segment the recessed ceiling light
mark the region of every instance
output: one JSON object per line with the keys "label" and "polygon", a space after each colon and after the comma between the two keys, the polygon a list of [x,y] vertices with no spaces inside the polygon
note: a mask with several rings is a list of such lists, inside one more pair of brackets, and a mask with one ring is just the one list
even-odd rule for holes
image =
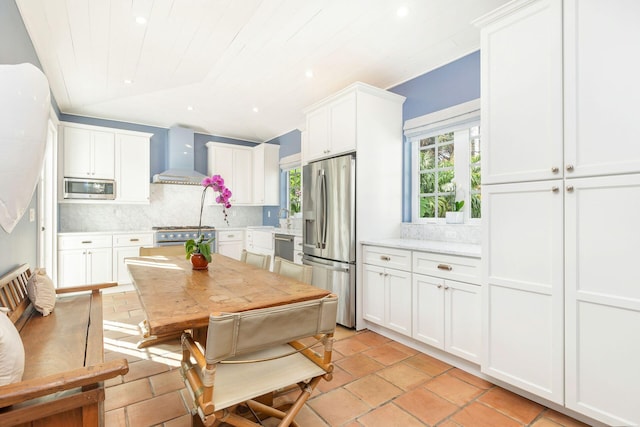
{"label": "recessed ceiling light", "polygon": [[136,23],[140,25],[145,25],[147,23],[147,19],[143,16],[137,16],[135,19]]}
{"label": "recessed ceiling light", "polygon": [[193,111],[194,109],[195,108],[191,105],[188,105],[187,108],[188,111]]}
{"label": "recessed ceiling light", "polygon": [[403,7],[398,8],[396,13],[398,17],[404,17],[408,15],[409,11],[409,9],[405,6],[401,6]]}
{"label": "recessed ceiling light", "polygon": [[305,76],[308,78],[312,78],[314,74],[313,75],[313,70],[309,69],[307,69],[305,73]]}
{"label": "recessed ceiling light", "polygon": [[124,82],[124,84],[128,85],[132,84],[132,80],[130,79],[125,79]]}
{"label": "recessed ceiling light", "polygon": [[257,113],[259,112],[259,108],[257,107],[253,107],[253,112]]}

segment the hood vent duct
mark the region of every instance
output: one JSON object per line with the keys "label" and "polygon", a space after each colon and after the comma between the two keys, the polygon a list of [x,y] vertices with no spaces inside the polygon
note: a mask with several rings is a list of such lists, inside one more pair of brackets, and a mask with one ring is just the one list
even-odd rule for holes
{"label": "hood vent duct", "polygon": [[170,184],[195,185],[200,185],[205,176],[195,170],[194,155],[194,130],[181,127],[171,127],[168,133],[168,169],[162,173],[154,175],[153,179],[153,183]]}

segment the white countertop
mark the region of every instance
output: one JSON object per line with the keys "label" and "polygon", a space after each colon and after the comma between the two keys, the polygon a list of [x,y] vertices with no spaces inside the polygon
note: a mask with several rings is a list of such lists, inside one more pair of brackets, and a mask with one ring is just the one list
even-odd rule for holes
{"label": "white countertop", "polygon": [[96,231],[86,232],[82,231],[72,232],[60,232],[56,234],[59,236],[63,236],[70,235],[68,236],[79,235],[104,235],[106,234],[111,235],[134,234],[139,234],[143,233],[148,234],[152,234],[156,231],[152,230],[131,230],[127,231]]}
{"label": "white countertop", "polygon": [[380,246],[399,249],[416,250],[421,251],[480,258],[481,256],[481,245],[477,244],[424,240],[392,238],[394,239],[368,240],[361,241],[362,244]]}

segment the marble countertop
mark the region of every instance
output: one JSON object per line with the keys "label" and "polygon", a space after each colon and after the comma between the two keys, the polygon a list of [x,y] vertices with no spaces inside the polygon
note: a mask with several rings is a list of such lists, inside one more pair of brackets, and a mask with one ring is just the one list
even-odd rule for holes
{"label": "marble countertop", "polygon": [[104,234],[113,235],[132,234],[147,233],[151,234],[155,232],[154,230],[129,230],[127,231],[95,231],[87,232],[89,231],[65,232],[58,232],[57,235],[60,236],[86,235],[106,235]]}
{"label": "marble countertop", "polygon": [[422,251],[479,258],[481,257],[481,245],[477,244],[460,243],[456,242],[449,242],[426,240],[393,238],[395,239],[367,240],[361,241],[362,244],[380,246],[392,248]]}

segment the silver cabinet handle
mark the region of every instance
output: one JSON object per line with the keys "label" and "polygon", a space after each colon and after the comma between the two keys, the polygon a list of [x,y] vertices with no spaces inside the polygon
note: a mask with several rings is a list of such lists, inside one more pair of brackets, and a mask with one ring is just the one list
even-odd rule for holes
{"label": "silver cabinet handle", "polygon": [[559,187],[557,186],[552,186],[551,191],[554,192],[554,193],[559,191]]}
{"label": "silver cabinet handle", "polygon": [[449,289],[449,286],[445,285],[444,288],[445,291]]}
{"label": "silver cabinet handle", "polygon": [[136,242],[140,240],[137,238],[131,238],[130,241],[132,242]]}
{"label": "silver cabinet handle", "polygon": [[567,166],[566,164],[566,169],[568,172],[572,172],[574,170],[574,166],[572,164],[568,164]]}
{"label": "silver cabinet handle", "polygon": [[83,241],[80,243],[85,244],[90,244],[93,242],[89,240],[90,241]]}
{"label": "silver cabinet handle", "polygon": [[568,192],[573,192],[574,188],[572,185],[567,185],[566,190]]}
{"label": "silver cabinet handle", "polygon": [[442,284],[438,284],[437,287],[438,289],[442,288],[443,285]]}
{"label": "silver cabinet handle", "polygon": [[557,173],[559,172],[559,168],[555,166],[551,168],[551,172],[553,173]]}
{"label": "silver cabinet handle", "polygon": [[380,256],[380,259],[384,261],[390,261],[391,258],[388,256]]}
{"label": "silver cabinet handle", "polygon": [[438,264],[437,268],[441,270],[451,271],[452,270],[452,266],[444,264]]}

